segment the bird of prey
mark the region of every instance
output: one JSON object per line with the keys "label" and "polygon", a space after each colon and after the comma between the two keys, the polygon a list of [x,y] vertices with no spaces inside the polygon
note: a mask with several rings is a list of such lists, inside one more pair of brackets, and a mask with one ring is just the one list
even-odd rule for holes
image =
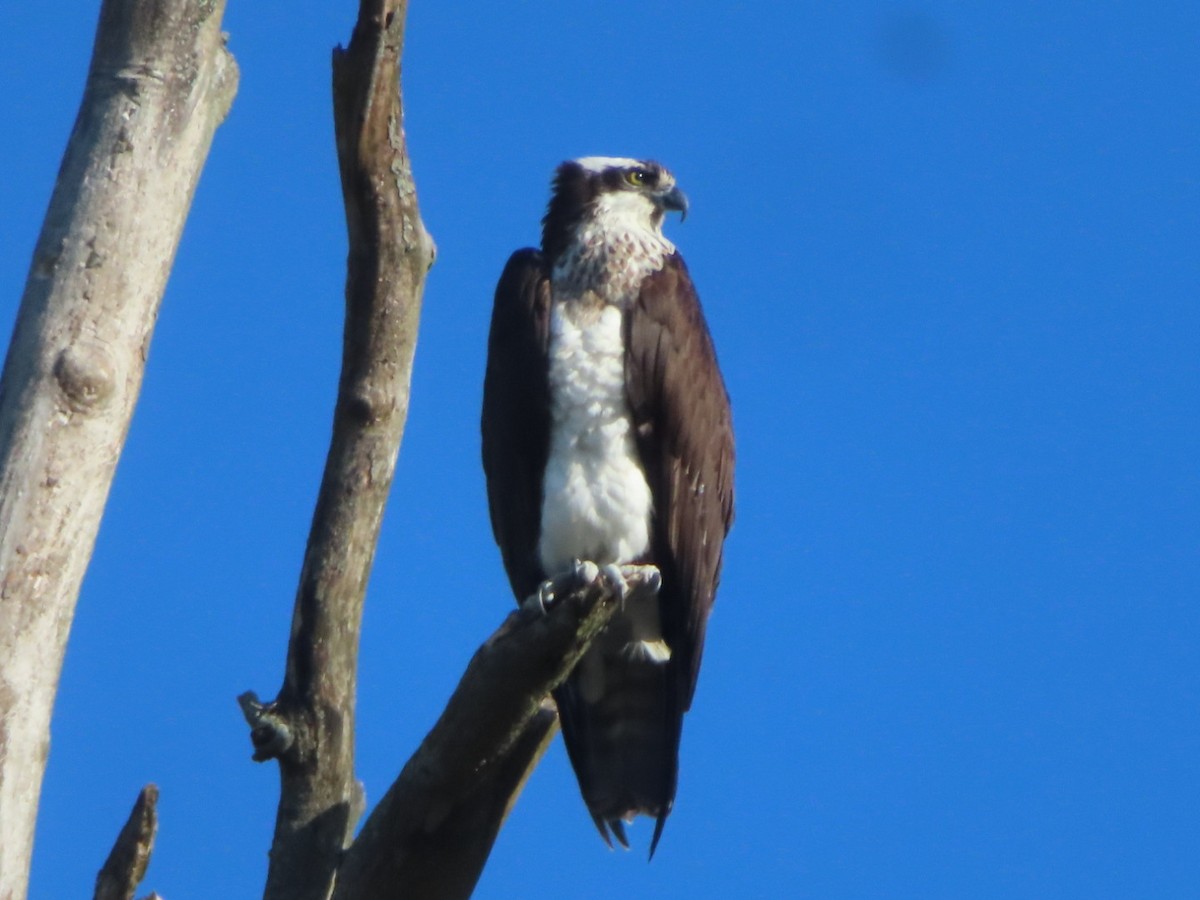
{"label": "bird of prey", "polygon": [[656,598],[626,600],[555,695],[566,747],[588,809],[604,840],[628,847],[624,824],[640,813],[657,819],[649,851],[652,857],[675,798],[682,721],[694,695],[707,625],[720,575],[724,539],[732,522],[734,450],[730,406],[706,321],[683,259],[661,230],[666,211],[687,212],[688,201],[670,172],[656,161],[587,156],[558,166],[542,228],[541,248],[514,252],[498,282],[491,321],[482,415],[482,450],[492,527],[517,601],[536,595],[543,583],[586,560],[617,581],[623,564],[654,565],[662,578]]}

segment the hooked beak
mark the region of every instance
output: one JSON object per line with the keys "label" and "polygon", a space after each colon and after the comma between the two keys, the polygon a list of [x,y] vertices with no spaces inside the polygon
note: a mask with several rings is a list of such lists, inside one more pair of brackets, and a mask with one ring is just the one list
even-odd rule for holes
{"label": "hooked beak", "polygon": [[677,186],[673,186],[670,190],[660,196],[659,203],[664,210],[676,211],[681,214],[681,222],[685,220],[689,206],[688,199],[681,189]]}

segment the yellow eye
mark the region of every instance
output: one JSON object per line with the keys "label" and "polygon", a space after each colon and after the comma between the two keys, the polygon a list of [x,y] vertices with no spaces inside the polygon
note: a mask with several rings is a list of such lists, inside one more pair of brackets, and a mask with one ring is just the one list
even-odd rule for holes
{"label": "yellow eye", "polygon": [[637,187],[644,186],[648,180],[648,173],[642,169],[632,169],[626,173],[625,177],[627,182],[631,185]]}

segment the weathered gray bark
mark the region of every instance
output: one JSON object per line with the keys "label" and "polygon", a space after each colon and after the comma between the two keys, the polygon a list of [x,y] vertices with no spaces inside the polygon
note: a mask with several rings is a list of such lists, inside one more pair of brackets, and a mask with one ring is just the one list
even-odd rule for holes
{"label": "weathered gray bark", "polygon": [[219,31],[225,0],[104,0],[84,96],[33,259],[0,386],[0,900],[25,897],[37,806],[48,748],[48,728],[68,632],[80,586],[139,389],[153,325],[191,198],[215,130],[226,114],[236,90],[237,70]]}
{"label": "weathered gray bark", "polygon": [[300,576],[283,684],[275,700],[263,706],[249,693],[240,699],[251,726],[257,759],[278,758],[281,776],[281,791],[265,895],[270,900],[321,900],[329,895],[339,860],[362,810],[361,790],[354,778],[354,723],[357,656],[363,599],[408,408],[409,387],[424,281],[434,257],[434,246],[421,221],[403,134],[398,78],[407,2],[396,0],[363,0],[349,48],[333,53],[334,118],[349,237],[343,358],[331,443]]}

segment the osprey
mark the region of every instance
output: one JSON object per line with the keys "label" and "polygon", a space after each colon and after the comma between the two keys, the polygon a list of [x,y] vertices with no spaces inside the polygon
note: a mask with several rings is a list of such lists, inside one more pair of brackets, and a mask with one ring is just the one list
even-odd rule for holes
{"label": "osprey", "polygon": [[589,156],[558,166],[542,231],[541,251],[525,248],[512,255],[498,283],[491,322],[482,414],[482,449],[492,527],[517,601],[536,595],[544,581],[588,560],[619,582],[622,564],[654,565],[662,578],[656,597],[627,599],[555,695],[564,739],[586,805],[604,840],[628,846],[623,822],[641,813],[657,819],[649,853],[653,855],[675,797],[682,718],[692,703],[708,619],[720,575],[723,542],[732,521],[734,451],[729,401],[700,304],[681,256],[660,229],[667,210],[686,214],[688,203],[669,171],[654,161]]}

